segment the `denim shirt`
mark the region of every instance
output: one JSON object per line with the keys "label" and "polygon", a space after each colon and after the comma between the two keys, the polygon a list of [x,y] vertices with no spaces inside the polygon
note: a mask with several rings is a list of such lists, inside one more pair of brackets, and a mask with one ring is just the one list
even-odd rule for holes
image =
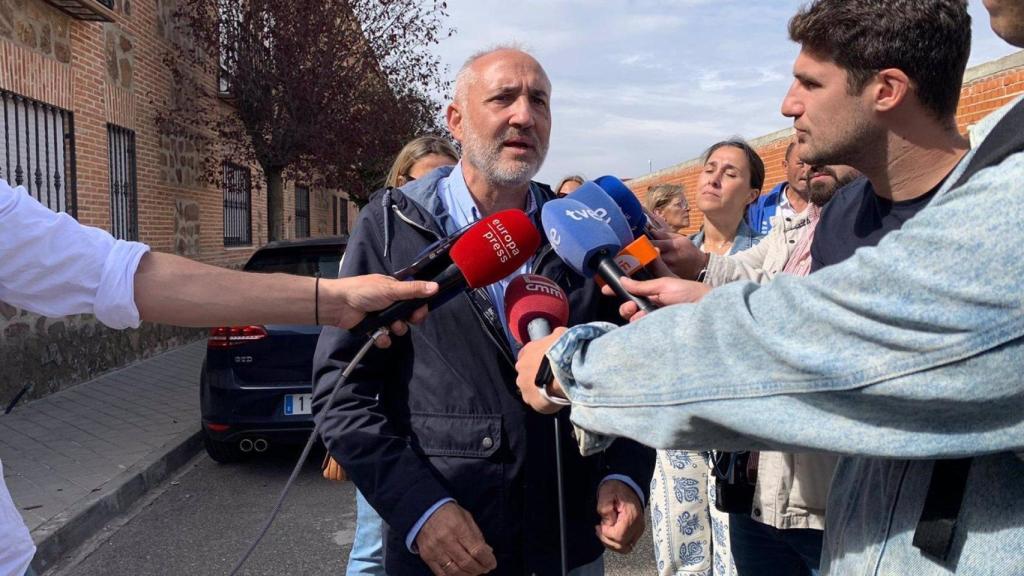
{"label": "denim shirt", "polygon": [[[730,250],[728,254],[732,255],[750,249],[759,243],[766,235],[752,230],[745,219],[740,221]],[[700,249],[704,241],[704,231],[702,229],[690,237],[691,242]]]}
{"label": "denim shirt", "polygon": [[[657,448],[675,447],[801,451],[825,450],[842,454],[829,495],[823,563],[825,574],[1007,574],[1024,572],[1024,462],[1014,453],[1024,448],[1024,263],[1019,253],[1024,237],[1024,153],[1012,154],[998,166],[981,170],[960,187],[950,190],[974,154],[970,151],[927,207],[874,247],[860,249],[846,261],[803,278],[783,275],[763,287],[742,281],[713,290],[700,303],[667,307],[623,328],[591,323],[570,329],[547,354],[573,405],[572,417],[585,452],[600,448],[609,436],[628,437]],[[974,456],[949,561],[940,563],[923,555],[912,543],[935,459]],[[975,136],[983,137],[1008,110],[1007,106],[976,126]]]}

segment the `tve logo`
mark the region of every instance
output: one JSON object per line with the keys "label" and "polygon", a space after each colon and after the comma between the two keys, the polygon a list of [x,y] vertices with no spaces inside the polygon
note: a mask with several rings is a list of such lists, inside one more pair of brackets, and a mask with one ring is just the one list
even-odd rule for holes
{"label": "tve logo", "polygon": [[582,210],[574,209],[566,209],[565,214],[570,218],[576,221],[579,221],[591,219],[597,220],[610,225],[611,220],[608,216],[607,211],[603,208],[599,208],[596,210],[587,208]]}

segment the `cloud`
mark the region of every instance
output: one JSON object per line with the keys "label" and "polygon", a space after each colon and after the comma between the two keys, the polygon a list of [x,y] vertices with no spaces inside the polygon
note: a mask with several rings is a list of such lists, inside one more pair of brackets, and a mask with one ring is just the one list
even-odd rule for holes
{"label": "cloud", "polygon": [[[647,173],[649,159],[656,170],[691,159],[716,140],[737,134],[751,139],[790,126],[790,121],[780,115],[779,106],[789,86],[791,64],[799,48],[789,41],[785,25],[805,0],[774,0],[765,3],[742,0],[557,0],[461,0],[449,2],[450,22],[458,31],[436,49],[453,74],[469,54],[492,45],[514,40],[526,45],[544,66],[553,84],[552,106],[553,128],[549,157],[538,178],[552,183],[567,173],[580,171],[592,177],[606,172],[632,177]],[[995,37],[987,25],[987,16],[978,1],[970,4],[975,21],[973,65],[1016,51]]]}

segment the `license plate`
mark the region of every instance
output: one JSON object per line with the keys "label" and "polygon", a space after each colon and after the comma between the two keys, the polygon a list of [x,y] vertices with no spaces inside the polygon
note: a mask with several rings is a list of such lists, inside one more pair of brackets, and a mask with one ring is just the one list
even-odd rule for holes
{"label": "license plate", "polygon": [[306,415],[311,414],[312,394],[290,394],[285,395],[284,410],[285,415]]}

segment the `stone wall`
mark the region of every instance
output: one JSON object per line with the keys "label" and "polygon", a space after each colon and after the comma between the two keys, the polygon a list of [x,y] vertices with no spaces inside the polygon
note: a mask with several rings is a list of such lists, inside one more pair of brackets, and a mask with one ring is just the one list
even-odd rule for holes
{"label": "stone wall", "polygon": [[92,315],[80,315],[61,318],[48,319],[0,302],[0,407],[1,411],[26,384],[31,389],[21,402],[47,395],[73,383],[85,381],[111,369],[123,366],[204,337],[205,330],[185,329],[145,323],[139,329],[116,331],[103,326]]}

